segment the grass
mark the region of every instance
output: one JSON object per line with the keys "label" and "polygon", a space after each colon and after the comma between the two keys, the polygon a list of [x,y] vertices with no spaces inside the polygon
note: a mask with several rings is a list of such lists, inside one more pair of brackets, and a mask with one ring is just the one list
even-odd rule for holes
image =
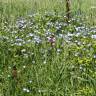
{"label": "grass", "polygon": [[66,22],[65,11],[65,1],[61,0],[62,1],[56,0],[6,0],[2,0],[0,4],[0,15],[1,19],[0,22],[0,96],[95,96],[96,94],[96,37],[95,14],[95,0],[81,0],[78,2],[72,0],[72,17],[69,21],[69,23]]}
{"label": "grass", "polygon": [[[3,0],[5,1],[1,0],[2,4],[1,2],[1,10],[3,7],[3,12],[7,13],[9,13],[5,15],[11,14],[10,15],[14,14],[12,15],[20,14],[20,15],[22,14],[23,15],[27,13],[28,15],[28,13],[30,14],[35,11],[35,12],[41,10],[57,10],[63,12],[65,9],[65,0],[59,0],[61,1],[55,0],[38,0],[40,1],[36,0]],[[76,1],[72,1],[72,9],[73,11],[78,12],[78,9],[82,10],[82,11],[90,14],[90,9],[92,6],[96,6],[95,0],[83,0],[85,1],[81,0],[74,0]]]}
{"label": "grass", "polygon": [[[41,0],[37,1],[39,0],[0,0],[1,4],[0,2],[0,14],[1,12],[0,16],[1,18],[3,17],[12,19],[13,16],[13,20],[14,19],[21,16],[25,16],[29,14],[29,15],[33,13],[40,12],[44,13],[45,9],[47,11],[56,11],[60,13],[61,14],[65,14],[65,0]],[[95,11],[96,13],[95,8],[96,10],[95,6],[96,6],[95,0],[83,0],[85,1],[81,0],[74,0],[76,1],[71,1],[71,7],[72,11],[71,9],[73,15],[78,14],[79,16],[80,12],[84,14],[84,16],[86,15],[88,19],[87,20],[89,24],[90,22],[91,20],[93,25],[94,22],[96,25],[96,22],[95,17],[96,19]]]}

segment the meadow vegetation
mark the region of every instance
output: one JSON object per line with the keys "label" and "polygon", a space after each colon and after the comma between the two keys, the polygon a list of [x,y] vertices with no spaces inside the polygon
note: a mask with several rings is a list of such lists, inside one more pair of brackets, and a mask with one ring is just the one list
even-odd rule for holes
{"label": "meadow vegetation", "polygon": [[96,24],[96,4],[95,0],[71,0],[71,18],[66,23],[66,11],[65,0],[0,0],[0,96],[96,96]]}

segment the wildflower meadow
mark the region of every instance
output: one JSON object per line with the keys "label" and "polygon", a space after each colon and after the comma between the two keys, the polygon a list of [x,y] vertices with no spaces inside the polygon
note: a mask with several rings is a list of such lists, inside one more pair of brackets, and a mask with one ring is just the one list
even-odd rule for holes
{"label": "wildflower meadow", "polygon": [[96,96],[96,4],[95,0],[0,0],[0,96]]}

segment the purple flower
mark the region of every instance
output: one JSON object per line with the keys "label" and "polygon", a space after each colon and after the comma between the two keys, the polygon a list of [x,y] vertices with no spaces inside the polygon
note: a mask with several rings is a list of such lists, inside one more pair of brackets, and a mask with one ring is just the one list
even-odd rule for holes
{"label": "purple flower", "polygon": [[54,35],[50,35],[52,36],[48,37],[48,40],[51,44],[53,47],[55,45],[56,39]]}

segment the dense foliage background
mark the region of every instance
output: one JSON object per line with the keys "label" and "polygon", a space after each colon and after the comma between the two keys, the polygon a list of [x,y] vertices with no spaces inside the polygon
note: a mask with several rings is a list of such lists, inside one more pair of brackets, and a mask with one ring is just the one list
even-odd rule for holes
{"label": "dense foliage background", "polygon": [[70,20],[66,21],[66,11],[65,0],[8,0],[4,1],[0,0],[0,96],[96,96],[96,24],[96,5],[95,0],[71,0],[71,16]]}

